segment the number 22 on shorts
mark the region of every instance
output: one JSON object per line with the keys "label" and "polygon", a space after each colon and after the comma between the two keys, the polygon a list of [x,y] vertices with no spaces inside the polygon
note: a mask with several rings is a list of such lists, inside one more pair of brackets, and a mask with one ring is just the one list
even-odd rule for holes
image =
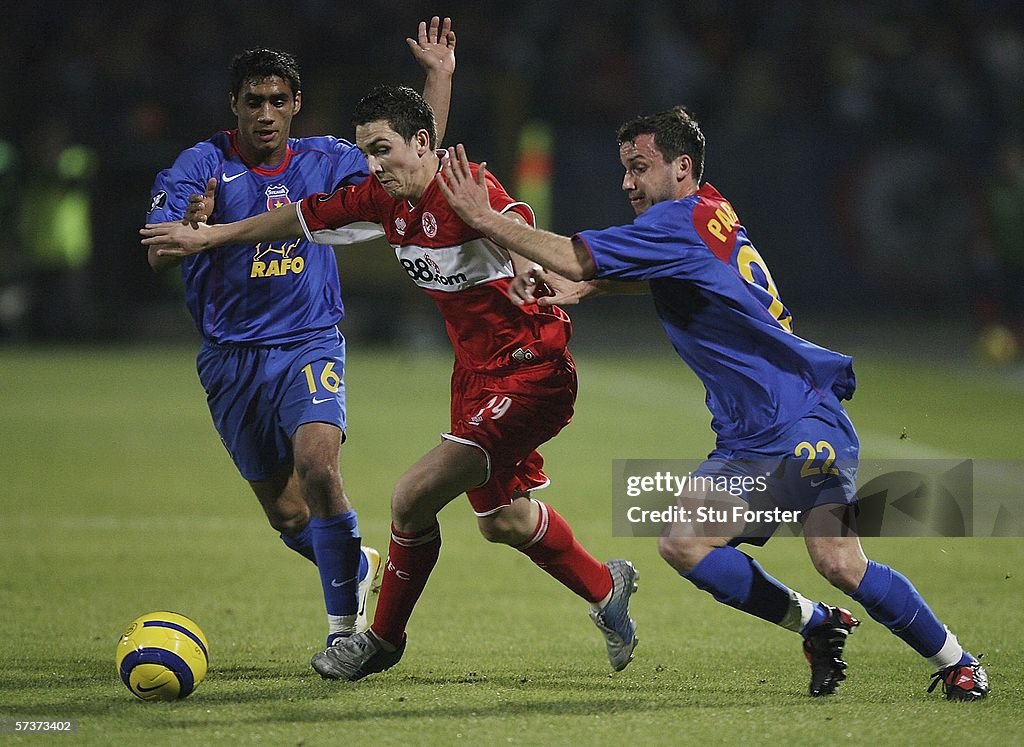
{"label": "number 22 on shorts", "polygon": [[[836,457],[836,450],[827,440],[820,440],[813,446],[809,441],[803,441],[796,445],[794,452],[794,456],[805,456],[805,461],[801,467],[800,476],[804,478],[814,475],[839,475],[840,471],[834,464]],[[819,455],[825,455],[820,467],[817,464],[816,460]]]}

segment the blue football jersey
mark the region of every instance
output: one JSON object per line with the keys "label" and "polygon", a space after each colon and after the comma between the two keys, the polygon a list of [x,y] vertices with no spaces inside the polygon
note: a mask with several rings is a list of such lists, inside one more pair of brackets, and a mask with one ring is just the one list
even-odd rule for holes
{"label": "blue football jersey", "polygon": [[[185,258],[181,266],[187,306],[203,339],[220,344],[281,345],[337,325],[344,313],[336,260],[332,248],[303,238],[279,242],[264,242],[254,245],[228,245]],[[185,212],[189,195],[204,192],[208,178],[218,179],[211,224],[238,221],[316,193],[331,192],[339,186],[361,182],[369,175],[365,158],[354,144],[329,136],[289,139],[286,157],[279,166],[270,169],[247,165],[242,159],[235,144],[236,132],[225,130],[181,153],[172,167],[159,173],[153,185],[148,223],[179,220]]]}
{"label": "blue football jersey", "polygon": [[791,333],[791,315],[781,300],[768,268],[747,235],[730,204],[708,183],[697,192],[683,199],[655,203],[628,225],[581,232],[575,236],[589,249],[596,265],[598,278],[628,281],[648,281],[658,314],[675,350],[700,378],[707,391],[706,399],[720,449],[753,449],[770,442],[829,395],[848,400],[856,389],[851,358],[816,345]]}

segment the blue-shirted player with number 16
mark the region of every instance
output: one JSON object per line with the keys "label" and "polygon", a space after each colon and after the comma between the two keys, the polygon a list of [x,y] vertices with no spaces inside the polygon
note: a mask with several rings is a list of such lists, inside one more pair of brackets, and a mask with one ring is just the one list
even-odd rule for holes
{"label": "blue-shirted player with number 16", "polygon": [[[377,551],[362,547],[355,513],[342,485],[339,460],[346,424],[344,376],[345,342],[336,326],[344,315],[337,266],[333,248],[303,239],[228,246],[181,260],[149,252],[149,263],[157,270],[180,263],[187,306],[203,339],[196,365],[216,428],[243,478],[251,485],[271,525],[288,547],[317,564],[328,618],[328,643],[366,627],[365,598],[382,561]],[[290,126],[302,103],[300,72],[292,55],[261,48],[240,54],[232,61],[230,104],[238,129],[221,132],[181,153],[172,167],[156,176],[148,222],[182,220],[192,194],[217,197],[209,223],[233,222],[306,197],[363,181],[369,174],[365,157],[354,144],[330,136],[290,138]],[[411,51],[426,72],[424,95],[436,112],[439,132],[447,122],[456,41],[450,19],[434,17],[429,24],[420,22],[417,39],[406,39]]]}
{"label": "blue-shirted player with number 16", "polygon": [[[507,248],[577,283],[561,286],[553,297],[537,297],[541,280],[558,287],[558,280],[537,269],[519,276],[509,291],[518,303],[567,304],[589,295],[638,283],[648,285],[664,328],[679,356],[695,371],[705,387],[717,445],[697,474],[713,477],[769,476],[768,491],[778,508],[800,510],[807,550],[816,569],[937,669],[932,687],[940,683],[950,700],[978,700],[989,692],[987,676],[980,664],[941,623],[909,580],[893,569],[865,558],[858,536],[850,534],[849,509],[854,499],[859,440],[840,401],[852,397],[855,385],[851,359],[793,335],[789,313],[768,270],[729,203],[710,184],[702,183],[705,141],[697,122],[682,106],[623,124],[618,133],[624,189],[637,217],[630,225],[583,231],[570,238],[516,224],[490,209],[483,186],[485,167],[473,178],[463,146],[451,150],[451,165],[437,182],[462,220]],[[801,634],[811,670],[810,695],[831,695],[846,675],[842,656],[847,637],[859,623],[847,610],[811,601],[772,578],[753,558],[737,549],[739,543],[763,544],[775,528],[715,527],[720,536],[683,521],[670,525],[658,544],[662,558],[682,576],[723,603]],[[691,514],[721,499],[721,495],[696,492],[682,501]]]}

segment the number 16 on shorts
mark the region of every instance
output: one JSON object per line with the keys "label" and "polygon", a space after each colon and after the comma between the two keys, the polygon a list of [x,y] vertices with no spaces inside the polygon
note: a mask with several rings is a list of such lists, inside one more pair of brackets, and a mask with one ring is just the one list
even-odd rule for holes
{"label": "number 16 on shorts", "polygon": [[314,363],[308,364],[301,369],[305,376],[308,388],[310,394],[317,394],[318,386],[332,394],[337,394],[341,385],[341,378],[334,370],[335,361],[321,361],[323,366],[317,376],[314,371]]}

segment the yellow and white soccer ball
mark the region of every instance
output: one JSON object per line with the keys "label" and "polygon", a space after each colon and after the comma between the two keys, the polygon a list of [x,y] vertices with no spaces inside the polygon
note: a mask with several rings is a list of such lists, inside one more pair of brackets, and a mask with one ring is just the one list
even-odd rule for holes
{"label": "yellow and white soccer ball", "polygon": [[140,699],[166,701],[185,698],[203,681],[208,667],[208,647],[205,635],[194,621],[178,613],[159,611],[138,617],[124,631],[117,646],[115,661],[124,685]]}

